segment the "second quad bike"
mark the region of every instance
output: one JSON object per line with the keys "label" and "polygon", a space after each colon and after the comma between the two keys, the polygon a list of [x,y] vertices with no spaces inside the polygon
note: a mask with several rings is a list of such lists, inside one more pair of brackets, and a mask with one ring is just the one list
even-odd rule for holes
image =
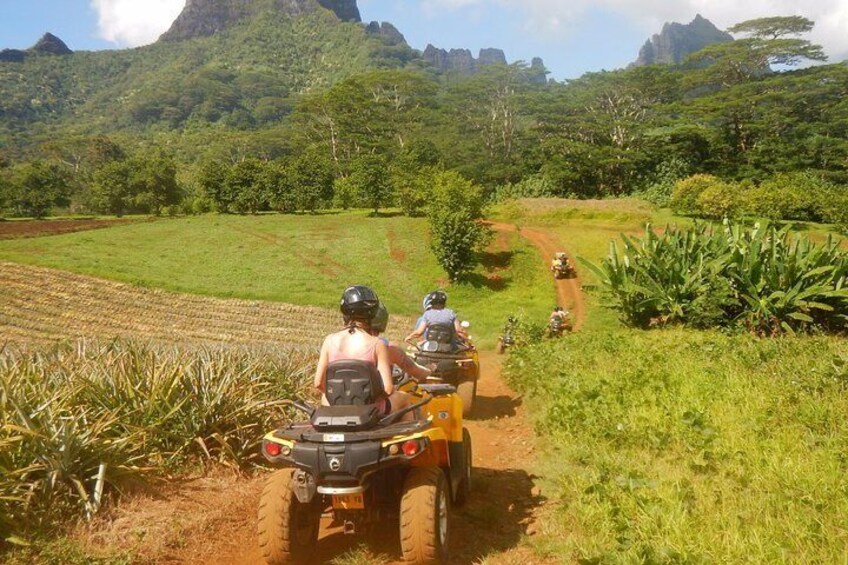
{"label": "second quad bike", "polygon": [[513,347],[515,343],[514,332],[517,325],[516,317],[510,316],[504,326],[502,334],[498,337],[497,353],[503,354],[507,348]]}
{"label": "second quad bike", "polygon": [[570,259],[563,253],[557,253],[551,269],[555,279],[571,278],[576,276],[576,272]]}
{"label": "second quad bike", "polygon": [[[445,383],[455,387],[462,402],[462,411],[464,416],[470,415],[476,398],[477,388],[480,373],[479,354],[469,339],[458,341],[453,324],[433,324],[427,330],[427,339],[420,343],[412,344],[411,354],[419,365],[436,367],[427,379],[427,383]],[[464,328],[470,327],[467,321],[462,323]]]}
{"label": "second quad bike", "polygon": [[[420,385],[410,380],[397,386],[409,394],[413,404],[400,411],[383,417],[374,401],[382,392],[381,378],[374,365],[360,361],[338,361],[329,365],[326,382],[326,396],[330,406],[312,406],[300,401],[290,403],[309,419],[272,431],[263,438],[262,453],[272,463],[289,468],[271,474],[263,491],[258,512],[258,534],[262,554],[269,565],[313,562],[322,514],[329,513],[346,534],[362,533],[375,526],[398,525],[403,561],[410,563],[442,563],[447,560],[452,506],[465,503],[471,487],[472,438],[463,424],[461,401],[450,384]],[[413,421],[401,421],[406,414],[413,414]]]}
{"label": "second quad bike", "polygon": [[571,331],[571,327],[569,321],[564,317],[557,316],[550,319],[548,327],[548,333],[549,337],[554,338],[560,337],[567,331]]}

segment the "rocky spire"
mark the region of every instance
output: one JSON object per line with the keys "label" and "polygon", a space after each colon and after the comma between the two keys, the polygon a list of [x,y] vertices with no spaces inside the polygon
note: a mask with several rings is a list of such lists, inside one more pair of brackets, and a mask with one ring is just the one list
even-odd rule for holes
{"label": "rocky spire", "polygon": [[728,33],[720,30],[707,19],[698,14],[693,21],[686,25],[678,23],[666,23],[660,34],[655,35],[647,41],[640,51],[639,56],[632,66],[641,66],[653,64],[677,64],[682,62],[687,55],[698,51],[711,44],[722,42],[733,41],[733,37]]}
{"label": "rocky spire", "polygon": [[332,11],[340,20],[360,22],[360,15],[356,0],[187,0],[184,9],[167,32],[160,37],[161,41],[179,41],[192,38],[212,35],[225,30],[235,24],[258,13],[262,10],[270,8],[292,17],[296,17],[322,8]]}

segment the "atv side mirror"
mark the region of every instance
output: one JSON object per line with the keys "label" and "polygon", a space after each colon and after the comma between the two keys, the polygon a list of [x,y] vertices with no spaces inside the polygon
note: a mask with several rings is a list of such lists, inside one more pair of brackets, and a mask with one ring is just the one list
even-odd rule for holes
{"label": "atv side mirror", "polygon": [[471,327],[471,326],[470,322],[466,321],[462,321],[460,325],[462,328],[467,329]]}

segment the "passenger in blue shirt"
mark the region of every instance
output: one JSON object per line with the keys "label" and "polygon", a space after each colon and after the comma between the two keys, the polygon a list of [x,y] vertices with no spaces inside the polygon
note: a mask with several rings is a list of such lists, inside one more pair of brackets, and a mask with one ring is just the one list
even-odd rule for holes
{"label": "passenger in blue shirt", "polygon": [[435,324],[453,325],[456,335],[462,338],[466,337],[465,330],[461,326],[459,321],[455,313],[452,309],[446,308],[447,294],[442,291],[434,291],[427,296],[424,302],[425,308],[425,312],[419,319],[413,332],[407,336],[406,341],[412,343],[416,343],[425,338],[428,327]]}

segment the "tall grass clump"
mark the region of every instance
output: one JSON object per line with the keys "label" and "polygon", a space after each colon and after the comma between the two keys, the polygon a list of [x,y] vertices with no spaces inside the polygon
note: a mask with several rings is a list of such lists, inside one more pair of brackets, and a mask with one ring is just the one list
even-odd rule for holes
{"label": "tall grass clump", "polygon": [[228,349],[180,349],[118,342],[107,344],[63,345],[43,350],[28,351],[0,350],[0,540],[15,541],[33,531],[45,531],[57,517],[95,513],[110,493],[119,492],[141,480],[176,472],[188,465],[213,462],[234,466],[247,466],[259,456],[257,445],[264,430],[286,418],[281,401],[305,391],[309,381],[305,370],[309,360],[304,354]]}
{"label": "tall grass clump", "polygon": [[758,224],[751,228],[744,228],[726,221],[722,226],[714,228],[703,225],[682,229],[671,226],[659,235],[648,226],[641,239],[623,236],[623,250],[613,241],[607,259],[599,266],[586,262],[611,295],[613,304],[626,324],[638,327],[679,324],[695,327],[740,326],[760,335],[813,331],[844,332],[848,329],[848,256],[831,237],[823,244],[814,244],[805,236],[791,234],[790,229]]}
{"label": "tall grass clump", "polygon": [[672,328],[662,332],[644,332],[623,328],[607,332],[581,332],[553,342],[514,350],[509,359],[506,374],[511,384],[528,397],[545,450],[539,469],[548,501],[530,544],[545,557],[583,563],[842,563],[848,546],[848,485],[848,418],[848,344],[838,337],[802,336],[764,340],[751,335]]}

